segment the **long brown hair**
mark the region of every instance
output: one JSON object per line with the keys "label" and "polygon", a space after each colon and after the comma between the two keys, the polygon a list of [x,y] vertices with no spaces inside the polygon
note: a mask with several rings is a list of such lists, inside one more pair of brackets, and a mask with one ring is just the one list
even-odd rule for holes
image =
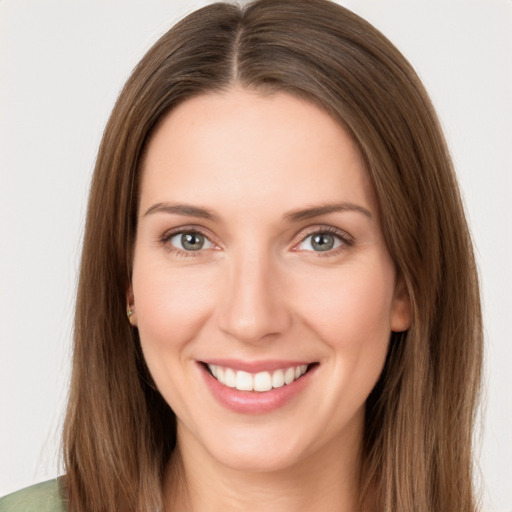
{"label": "long brown hair", "polygon": [[137,332],[126,319],[126,297],[129,286],[135,233],[140,162],[148,140],[163,116],[179,103],[200,94],[228,89],[235,83],[252,90],[289,92],[316,103],[337,119],[353,137],[365,159],[379,205],[383,232],[391,255],[408,288],[413,314],[412,326],[407,333],[393,334],[385,368],[367,403],[361,479],[361,508],[383,511],[474,512],[476,507],[472,484],[472,429],[479,387],[482,355],[482,329],[477,275],[471,241],[450,157],[434,110],[416,73],[394,46],[372,26],[349,11],[327,0],[258,0],[243,7],[219,3],[198,10],[174,26],[147,53],[128,80],[114,108],[102,139],[90,193],[76,307],[75,338],[71,388],[64,431],[65,489],[71,512],[162,510],[162,477],[176,443],[175,415],[156,390],[142,356]]}

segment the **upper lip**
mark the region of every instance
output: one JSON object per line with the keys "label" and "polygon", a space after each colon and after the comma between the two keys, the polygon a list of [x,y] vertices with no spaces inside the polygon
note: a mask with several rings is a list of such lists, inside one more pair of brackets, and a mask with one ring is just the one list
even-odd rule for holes
{"label": "upper lip", "polygon": [[216,358],[214,359],[201,360],[200,362],[209,365],[214,365],[233,369],[239,371],[245,371],[249,373],[256,373],[264,371],[272,371],[305,365],[313,364],[313,361],[301,360],[267,360],[251,361],[236,359],[228,359]]}

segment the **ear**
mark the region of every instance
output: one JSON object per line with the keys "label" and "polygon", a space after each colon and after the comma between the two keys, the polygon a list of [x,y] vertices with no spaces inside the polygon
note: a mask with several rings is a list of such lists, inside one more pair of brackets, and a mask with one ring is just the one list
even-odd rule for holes
{"label": "ear", "polygon": [[138,326],[137,325],[137,319],[135,309],[135,303],[132,284],[130,282],[127,292],[127,315],[129,323],[134,327]]}
{"label": "ear", "polygon": [[403,277],[397,277],[393,299],[391,317],[391,330],[395,332],[402,332],[408,330],[411,325],[412,311],[409,293]]}

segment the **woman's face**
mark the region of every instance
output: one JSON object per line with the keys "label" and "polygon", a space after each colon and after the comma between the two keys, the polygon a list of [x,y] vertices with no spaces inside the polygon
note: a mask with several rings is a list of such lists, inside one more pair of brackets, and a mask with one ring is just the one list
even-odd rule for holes
{"label": "woman's face", "polygon": [[314,455],[359,446],[363,424],[365,400],[379,377],[385,360],[391,331],[409,328],[409,303],[401,285],[397,285],[395,270],[381,232],[377,209],[362,157],[344,129],[320,108],[285,93],[266,95],[235,88],[226,93],[201,96],[184,102],[169,114],[152,137],[143,165],[132,283],[129,298],[134,314],[130,320],[138,327],[144,356],[157,387],[178,418],[178,442],[180,447],[232,468],[261,471],[287,468]]}

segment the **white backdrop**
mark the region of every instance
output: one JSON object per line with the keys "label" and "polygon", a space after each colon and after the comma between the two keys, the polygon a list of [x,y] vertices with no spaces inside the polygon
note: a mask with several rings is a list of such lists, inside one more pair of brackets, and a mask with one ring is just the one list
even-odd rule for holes
{"label": "white backdrop", "polygon": [[[59,474],[59,433],[68,383],[72,311],[88,185],[103,127],[117,95],[128,74],[152,43],[183,15],[208,2],[147,0],[60,0],[2,0],[0,8],[0,495]],[[379,27],[412,62],[426,85],[439,112],[456,165],[475,240],[482,280],[487,339],[486,392],[480,457],[484,510],[491,512],[512,511],[512,330],[510,320],[512,313],[512,1],[506,0],[348,0],[341,2]]]}

